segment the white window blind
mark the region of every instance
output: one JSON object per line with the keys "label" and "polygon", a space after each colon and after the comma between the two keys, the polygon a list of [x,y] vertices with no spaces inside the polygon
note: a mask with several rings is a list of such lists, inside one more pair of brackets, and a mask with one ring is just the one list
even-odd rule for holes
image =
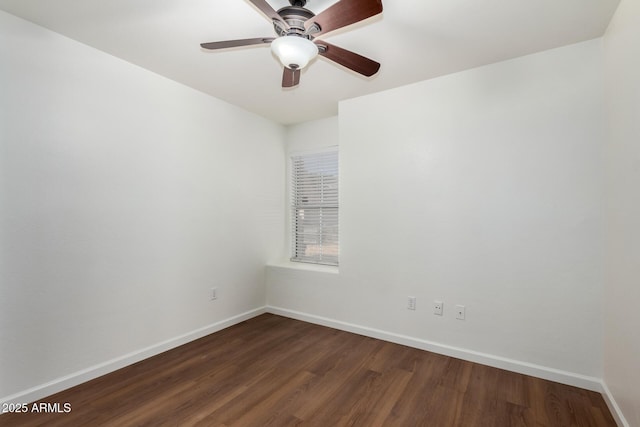
{"label": "white window blind", "polygon": [[292,156],[292,180],[291,184],[292,194],[292,261],[296,261],[332,265],[338,265],[339,250],[338,231],[338,150]]}

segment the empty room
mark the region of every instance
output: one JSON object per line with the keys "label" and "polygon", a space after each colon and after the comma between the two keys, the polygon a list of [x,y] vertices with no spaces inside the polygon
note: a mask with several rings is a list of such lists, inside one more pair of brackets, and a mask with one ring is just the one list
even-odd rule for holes
{"label": "empty room", "polygon": [[441,1],[433,0],[0,0],[0,426],[494,426],[640,426],[640,2],[636,0]]}

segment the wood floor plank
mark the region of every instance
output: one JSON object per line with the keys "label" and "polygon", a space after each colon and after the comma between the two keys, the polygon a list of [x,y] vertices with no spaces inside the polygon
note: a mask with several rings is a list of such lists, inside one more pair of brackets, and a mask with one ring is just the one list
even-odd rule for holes
{"label": "wood floor plank", "polygon": [[[459,410],[457,390],[443,385],[443,378],[446,373],[451,373],[448,357],[431,353],[416,350],[413,366],[413,375],[404,391],[396,403],[389,418],[389,424],[401,426],[416,425],[438,425],[429,423],[436,417],[447,417],[443,415],[437,415],[432,412],[441,410],[433,402],[438,402],[439,396],[449,392],[454,399],[455,410],[457,420]],[[447,407],[446,412],[451,410]]]}
{"label": "wood floor plank", "polygon": [[345,332],[269,314],[265,314],[41,400],[46,403],[71,403],[71,413],[17,413],[0,415],[0,426],[60,426],[218,426],[222,427],[311,426],[374,426],[485,427],[524,426],[547,427],[562,426],[609,427],[616,425],[601,395],[597,393]]}
{"label": "wood floor plank", "polygon": [[372,425],[370,426],[383,425],[388,420],[394,405],[400,396],[404,391],[409,381],[413,375],[412,373],[404,370],[397,369],[389,372],[388,376],[385,380],[388,384],[386,388],[379,393],[373,405],[377,410],[365,414],[362,425]]}

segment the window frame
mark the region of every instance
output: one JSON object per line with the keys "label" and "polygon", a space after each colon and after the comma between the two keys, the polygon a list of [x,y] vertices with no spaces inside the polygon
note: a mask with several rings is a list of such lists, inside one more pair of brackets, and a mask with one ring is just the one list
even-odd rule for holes
{"label": "window frame", "polygon": [[[340,188],[339,151],[338,146],[328,146],[320,149],[306,150],[297,150],[288,153],[288,167],[289,171],[287,175],[288,200],[288,204],[287,208],[289,220],[288,234],[289,238],[289,261],[297,263],[338,267],[340,254],[339,233],[339,215],[340,207],[339,196]],[[326,259],[322,259],[322,251],[319,259],[307,258],[301,256],[297,256],[297,251],[299,247],[297,227],[297,218],[296,213],[300,206],[296,206],[296,190],[294,181],[295,167],[295,158],[300,157],[321,155],[328,153],[335,153],[336,157],[337,183],[337,199],[334,207],[328,206],[322,208],[336,209],[335,220],[337,231],[335,234],[335,240],[337,243],[337,253],[334,257],[329,255]],[[318,209],[318,207],[308,208],[306,209]]]}

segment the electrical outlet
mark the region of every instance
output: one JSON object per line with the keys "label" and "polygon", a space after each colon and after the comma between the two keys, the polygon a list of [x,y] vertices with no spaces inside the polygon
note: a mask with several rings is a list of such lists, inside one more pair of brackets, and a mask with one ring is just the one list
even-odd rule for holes
{"label": "electrical outlet", "polygon": [[215,288],[211,288],[210,295],[210,300],[216,300],[217,298],[217,288],[213,287]]}
{"label": "electrical outlet", "polygon": [[437,315],[442,316],[443,314],[443,302],[441,301],[435,300],[434,303],[433,308],[434,306],[434,314]]}
{"label": "electrical outlet", "polygon": [[416,310],[416,297],[410,296],[408,298],[408,303],[407,308],[410,310]]}
{"label": "electrical outlet", "polygon": [[465,306],[463,305],[456,305],[456,319],[463,320],[465,320]]}

